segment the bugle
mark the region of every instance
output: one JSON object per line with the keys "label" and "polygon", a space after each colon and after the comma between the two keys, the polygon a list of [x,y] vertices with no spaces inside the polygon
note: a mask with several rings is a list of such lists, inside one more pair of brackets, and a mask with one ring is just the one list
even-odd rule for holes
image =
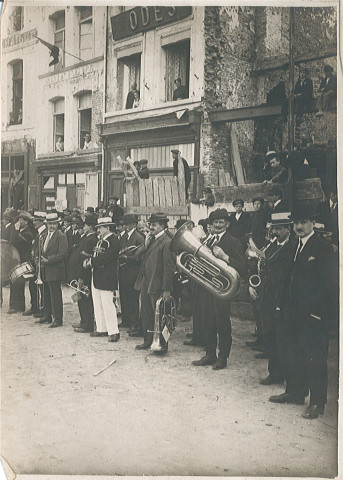
{"label": "bugle", "polygon": [[76,279],[74,279],[67,285],[76,291],[76,293],[72,295],[72,299],[75,303],[82,299],[81,294],[87,297],[89,297],[90,293],[90,290],[88,286],[86,285],[82,285],[81,287]]}
{"label": "bugle", "polygon": [[178,229],[171,242],[170,247],[172,251],[177,252],[176,263],[179,269],[192,279],[218,298],[225,300],[230,300],[238,294],[240,286],[240,275],[235,269],[222,260],[215,257],[210,249],[199,241],[192,233],[192,227],[190,222],[187,222]]}

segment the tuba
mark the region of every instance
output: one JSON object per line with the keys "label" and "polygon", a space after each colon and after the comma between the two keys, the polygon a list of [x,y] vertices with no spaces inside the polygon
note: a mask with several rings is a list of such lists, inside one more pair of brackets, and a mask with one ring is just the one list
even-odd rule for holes
{"label": "tuba", "polygon": [[176,263],[179,269],[192,279],[218,298],[224,300],[230,300],[238,293],[240,285],[240,275],[235,269],[213,255],[211,250],[200,242],[193,234],[190,222],[187,222],[178,229],[173,238],[170,245],[171,250],[178,253],[176,259]]}
{"label": "tuba", "polygon": [[154,333],[153,341],[150,347],[150,350],[157,353],[166,353],[168,348],[168,341],[171,334],[175,329],[176,325],[175,308],[175,301],[173,297],[170,297],[170,300],[166,301],[161,297],[156,301],[155,313],[155,317],[154,330],[152,331],[148,330],[149,333]]}

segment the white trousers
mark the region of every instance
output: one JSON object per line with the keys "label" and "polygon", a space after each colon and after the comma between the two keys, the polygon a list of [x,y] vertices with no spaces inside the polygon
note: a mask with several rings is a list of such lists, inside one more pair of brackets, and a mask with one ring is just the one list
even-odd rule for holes
{"label": "white trousers", "polygon": [[117,314],[115,306],[113,302],[113,292],[111,291],[101,290],[94,287],[93,278],[92,279],[92,292],[94,308],[94,313],[96,324],[97,332],[108,332],[108,335],[113,335],[119,333],[118,325]]}

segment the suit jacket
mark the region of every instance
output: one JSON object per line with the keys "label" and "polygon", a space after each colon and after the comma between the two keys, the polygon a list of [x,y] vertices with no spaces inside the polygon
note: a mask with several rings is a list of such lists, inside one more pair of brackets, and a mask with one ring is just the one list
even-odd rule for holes
{"label": "suit jacket", "polygon": [[324,320],[328,320],[328,313],[330,310],[330,302],[332,298],[332,292],[336,290],[334,269],[335,264],[332,246],[326,241],[314,234],[307,242],[300,253],[299,252],[295,262],[294,259],[298,242],[296,244],[291,255],[290,262],[291,266],[289,278],[289,287],[288,294],[285,301],[285,309],[287,312],[287,319],[302,323],[312,314],[317,316]]}
{"label": "suit jacket", "polygon": [[65,232],[65,234],[67,238],[68,246],[68,252],[67,256],[69,257],[71,254],[73,246],[74,241],[73,240],[73,233],[72,228],[69,228],[68,231]]}
{"label": "suit jacket", "polygon": [[77,279],[81,278],[86,285],[90,287],[91,283],[91,273],[92,275],[91,269],[87,268],[83,268],[83,261],[88,258],[92,257],[94,249],[99,240],[95,232],[93,232],[81,238],[79,252],[79,269],[77,275]]}
{"label": "suit jacket", "polygon": [[238,221],[236,218],[235,213],[230,214],[230,224],[228,230],[228,231],[231,235],[240,239],[241,240],[246,234],[250,233],[251,223],[251,217],[249,213],[243,211]]}
{"label": "suit jacket", "polygon": [[335,75],[333,74],[332,73],[329,77],[329,81],[327,83],[327,78],[325,77],[324,76],[321,80],[320,86],[320,90],[323,92],[321,93],[325,93],[331,90],[331,91],[336,92],[337,90],[337,79]]}
{"label": "suit jacket", "polygon": [[261,278],[260,299],[261,317],[263,320],[263,327],[264,333],[267,333],[274,321],[275,317],[276,307],[280,308],[283,304],[286,293],[285,287],[287,278],[289,278],[290,263],[290,259],[294,251],[297,241],[291,236],[285,245],[278,247],[276,241],[270,245],[265,251],[266,257],[266,261],[261,273]]}
{"label": "suit jacket", "polygon": [[118,239],[113,233],[106,238],[107,242],[102,241],[104,249],[103,252],[98,254],[94,253],[91,259],[91,265],[93,268],[93,279],[94,287],[100,290],[113,291],[117,288],[118,277],[117,279],[117,271],[118,267],[117,264],[120,247],[120,244]]}
{"label": "suit jacket", "polygon": [[12,232],[12,244],[17,248],[20,255],[20,259],[22,263],[24,262],[28,262],[32,260],[31,253],[32,247],[33,235],[32,231],[29,226],[27,226],[19,230],[14,229]]}
{"label": "suit jacket", "polygon": [[226,231],[222,237],[217,245],[230,257],[229,261],[229,265],[233,267],[240,275],[242,280],[246,279],[247,275],[247,265],[242,246],[241,242],[227,231]]}
{"label": "suit jacket", "polygon": [[136,281],[134,287],[137,290],[141,290],[143,284],[147,294],[159,294],[165,291],[172,291],[172,280],[176,269],[175,260],[175,255],[171,252],[170,247],[171,238],[165,233],[162,235],[153,242],[143,254],[141,267]]}
{"label": "suit jacket", "polygon": [[[65,261],[67,257],[68,253],[68,242],[67,238],[65,234],[59,230],[56,230],[53,234],[50,240],[46,251],[42,255],[49,261],[42,269],[42,275],[43,281],[64,281],[66,272],[65,269]],[[47,234],[45,232],[43,239],[43,247]]]}
{"label": "suit jacket", "polygon": [[[126,257],[124,265],[120,265],[119,261],[119,281],[121,285],[134,285],[138,275],[140,267],[140,256],[136,254],[137,250],[132,253],[127,252]],[[128,240],[126,240],[126,236],[124,234],[123,240],[121,244],[121,251],[131,246],[139,246],[144,245],[144,237],[135,229]]]}
{"label": "suit jacket", "polygon": [[262,248],[266,241],[265,237],[266,235],[266,225],[268,218],[267,212],[263,209],[255,212],[251,215],[251,224],[250,229],[252,236],[254,242],[258,248]]}
{"label": "suit jacket", "polygon": [[[39,256],[39,248],[43,248],[43,240],[46,236],[48,230],[47,230],[46,226],[43,231],[39,234],[39,232],[37,231],[32,243],[32,256],[35,266],[39,265],[38,264]],[[42,254],[42,249],[41,252]]]}
{"label": "suit jacket", "polygon": [[312,98],[313,94],[313,83],[311,79],[309,78],[305,78],[303,82],[300,78],[299,78],[295,85],[294,92],[295,95],[300,94],[303,101],[309,102]]}

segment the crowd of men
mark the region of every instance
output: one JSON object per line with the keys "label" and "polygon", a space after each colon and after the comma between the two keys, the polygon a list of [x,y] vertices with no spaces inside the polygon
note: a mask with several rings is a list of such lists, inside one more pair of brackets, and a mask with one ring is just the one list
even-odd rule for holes
{"label": "crowd of men", "polygon": [[[170,248],[173,234],[165,213],[152,213],[145,223],[139,221],[137,215],[125,211],[117,204],[118,198],[111,198],[106,208],[88,208],[82,217],[77,209],[60,212],[18,212],[8,208],[2,216],[2,238],[16,247],[20,255],[20,262],[30,262],[34,267],[29,283],[31,307],[25,312],[25,281],[12,282],[10,286],[9,314],[20,312],[25,316],[34,315],[36,323],[54,328],[63,326],[63,305],[61,285],[65,282],[76,287],[80,322],[73,325],[75,333],[88,333],[92,337],[107,337],[109,342],[117,342],[121,339],[118,323],[118,302],[120,297],[122,323],[131,337],[143,337],[143,341],[135,347],[140,350],[150,349],[156,330],[155,304],[162,297],[167,303],[172,295],[182,308],[186,309],[183,288],[188,289],[193,329],[192,337],[183,343],[189,346],[203,346],[206,351],[204,356],[192,363],[196,366],[212,365],[213,371],[226,368],[232,344],[230,312],[232,298],[221,298],[206,287],[205,283],[187,279],[177,271],[175,249]],[[327,398],[327,361],[330,326],[338,312],[338,265],[337,252],[338,238],[332,226],[337,220],[337,195],[330,196],[327,207],[315,208],[310,204],[295,205],[292,212],[287,212],[282,200],[282,190],[276,186],[271,191],[269,203],[259,196],[252,200],[254,213],[245,212],[243,199],[233,200],[234,214],[223,208],[215,209],[193,229],[194,238],[208,248],[217,267],[224,264],[238,272],[242,285],[248,284],[256,322],[257,341],[246,343],[253,349],[261,350],[259,358],[268,358],[268,376],[260,382],[265,385],[286,382],[286,392],[269,398],[270,402],[303,404],[309,393],[310,402],[302,416],[316,418],[323,413]],[[168,341],[160,335],[162,354],[168,350]],[[252,262],[249,253],[252,248],[258,262]],[[178,220],[177,229],[187,220]],[[259,282],[248,281],[255,275]],[[316,224],[319,218],[324,224]]]}

